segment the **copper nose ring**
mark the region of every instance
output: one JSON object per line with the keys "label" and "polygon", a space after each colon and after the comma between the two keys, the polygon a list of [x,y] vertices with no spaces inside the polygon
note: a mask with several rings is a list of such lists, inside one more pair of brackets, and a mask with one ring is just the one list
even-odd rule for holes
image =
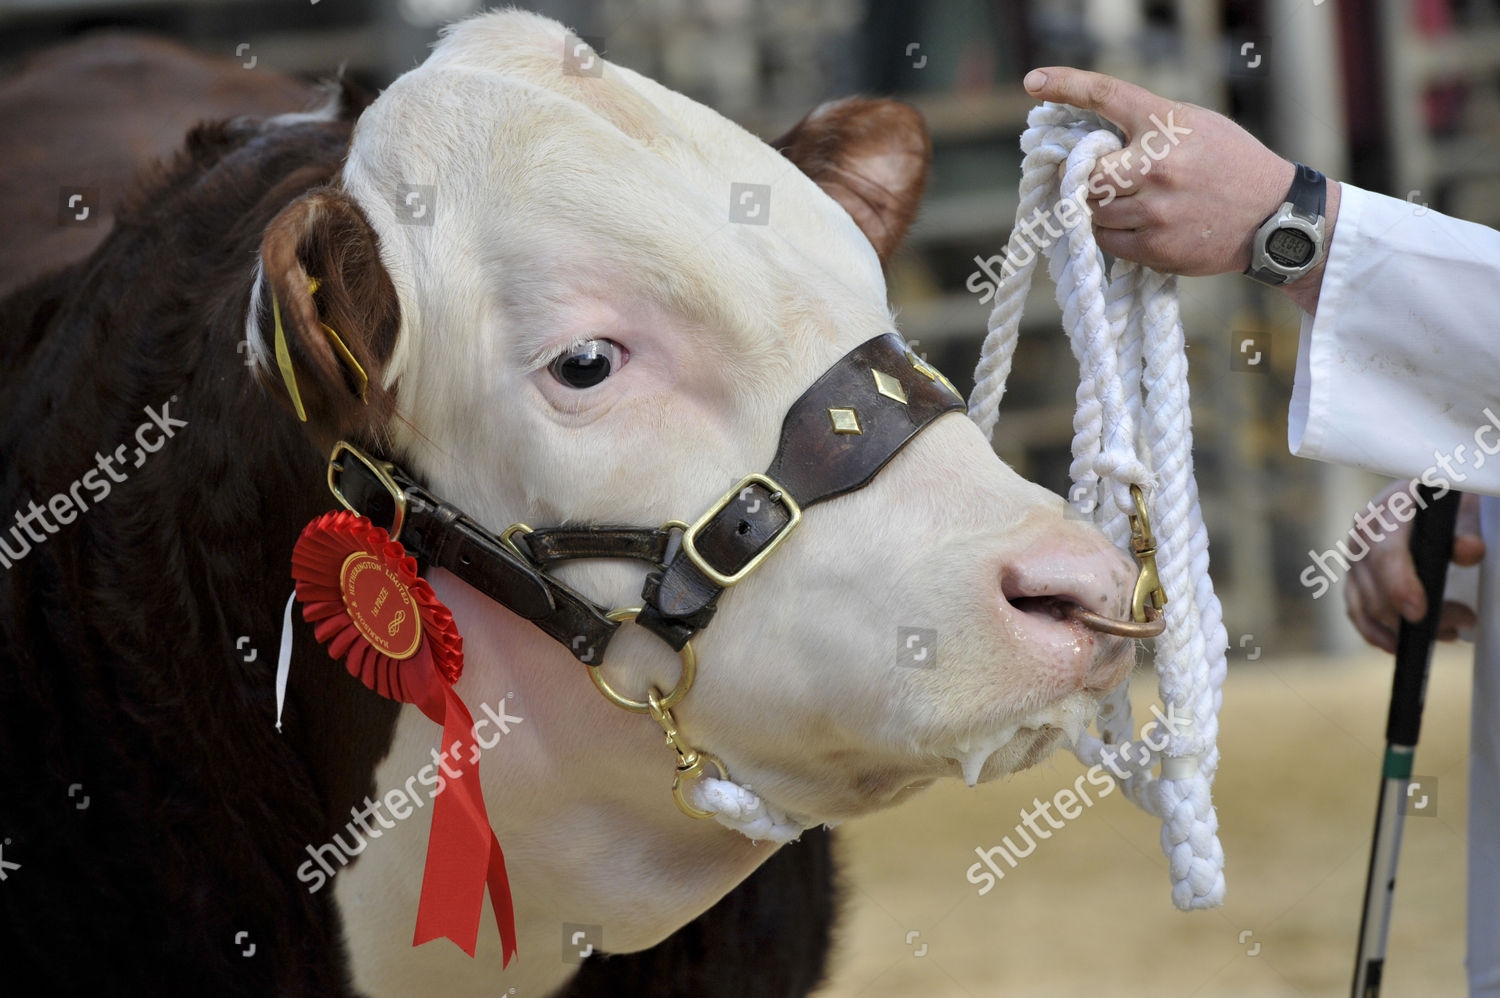
{"label": "copper nose ring", "polygon": [[1107,617],[1089,610],[1077,604],[1072,604],[1065,611],[1067,616],[1094,630],[1123,637],[1135,639],[1153,638],[1164,632],[1165,620],[1160,610],[1148,604],[1145,608],[1145,621],[1123,620]]}

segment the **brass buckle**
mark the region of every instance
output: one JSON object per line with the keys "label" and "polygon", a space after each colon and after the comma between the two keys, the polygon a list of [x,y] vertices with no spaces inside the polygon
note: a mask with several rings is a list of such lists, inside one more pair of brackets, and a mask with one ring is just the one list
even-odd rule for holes
{"label": "brass buckle", "polygon": [[[749,574],[782,543],[800,521],[802,514],[801,508],[783,488],[767,475],[754,473],[746,476],[730,489],[706,512],[685,530],[681,542],[682,550],[699,570],[721,588],[729,588],[745,578]],[[739,570],[731,574],[723,574],[709,564],[696,548],[695,537],[702,528],[723,510],[746,488],[753,484],[760,484],[771,492],[771,501],[781,503],[789,514],[789,520],[768,543]]]}
{"label": "brass buckle", "polygon": [[407,502],[404,492],[391,476],[390,471],[394,466],[387,462],[377,462],[351,443],[341,440],[334,445],[328,460],[328,486],[331,492],[346,509],[358,515],[364,515],[361,510],[356,509],[344,495],[338,483],[336,474],[342,474],[343,469],[338,460],[345,454],[356,459],[368,469],[392,498],[395,510],[390,536],[393,541],[399,538],[404,523],[407,507]]}
{"label": "brass buckle", "polygon": [[507,527],[501,534],[501,541],[514,553],[524,561],[532,563],[531,557],[520,549],[515,540],[516,534],[528,535],[533,532],[533,528],[523,522],[518,521]]}

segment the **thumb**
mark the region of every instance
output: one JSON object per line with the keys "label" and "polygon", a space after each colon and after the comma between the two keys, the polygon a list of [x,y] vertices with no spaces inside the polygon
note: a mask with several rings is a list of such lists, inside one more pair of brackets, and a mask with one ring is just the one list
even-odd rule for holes
{"label": "thumb", "polygon": [[1094,112],[1123,129],[1128,139],[1133,137],[1149,123],[1151,114],[1172,109],[1173,103],[1139,86],[1102,74],[1065,67],[1046,67],[1033,70],[1024,78],[1023,85],[1030,94],[1038,99],[1066,104]]}
{"label": "thumb", "polygon": [[1481,532],[1479,517],[1479,500],[1477,495],[1466,493],[1461,499],[1454,532],[1453,551],[1453,561],[1460,566],[1469,566],[1477,564],[1484,559],[1485,546]]}

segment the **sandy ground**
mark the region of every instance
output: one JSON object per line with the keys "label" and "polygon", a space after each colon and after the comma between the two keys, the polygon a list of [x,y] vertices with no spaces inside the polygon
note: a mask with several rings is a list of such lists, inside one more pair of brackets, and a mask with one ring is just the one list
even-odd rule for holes
{"label": "sandy ground", "polygon": [[[1376,653],[1351,659],[1283,658],[1233,665],[1225,690],[1220,742],[1222,757],[1215,793],[1227,866],[1228,902],[1218,910],[1182,914],[1172,907],[1157,823],[1114,793],[1057,830],[982,898],[964,876],[976,848],[999,844],[1034,797],[1049,798],[1084,770],[1070,754],[1058,754],[1036,769],[972,790],[953,780],[889,812],[845,825],[841,847],[849,900],[826,998],[981,998],[985,996],[1235,996],[1347,996],[1349,991],[1369,851],[1392,666],[1389,658]],[[1462,995],[1469,656],[1467,646],[1442,650],[1435,661],[1415,772],[1438,780],[1432,815],[1406,819],[1384,994],[1428,998]],[[1154,678],[1138,672],[1134,684],[1138,721],[1154,697]]]}

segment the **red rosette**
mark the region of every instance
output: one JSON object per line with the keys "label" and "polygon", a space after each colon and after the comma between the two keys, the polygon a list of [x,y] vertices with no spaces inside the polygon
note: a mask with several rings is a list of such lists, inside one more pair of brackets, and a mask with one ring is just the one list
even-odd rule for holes
{"label": "red rosette", "polygon": [[292,553],[292,574],[303,615],[321,644],[369,689],[389,699],[414,704],[443,729],[442,744],[447,786],[436,794],[413,945],[446,936],[473,957],[486,887],[502,939],[504,966],[516,952],[513,907],[503,856],[489,823],[478,775],[479,746],[474,742],[472,716],[452,687],[463,670],[462,641],[451,614],[418,572],[417,562],[379,526],[353,512],[339,511],[322,515],[305,527]]}
{"label": "red rosette", "polygon": [[380,696],[425,707],[433,670],[449,686],[458,680],[463,668],[462,641],[450,613],[418,572],[416,561],[386,531],[366,518],[347,511],[326,513],[304,528],[292,555],[292,573],[305,620],[314,626],[314,634],[336,660],[343,659],[349,672]]}

